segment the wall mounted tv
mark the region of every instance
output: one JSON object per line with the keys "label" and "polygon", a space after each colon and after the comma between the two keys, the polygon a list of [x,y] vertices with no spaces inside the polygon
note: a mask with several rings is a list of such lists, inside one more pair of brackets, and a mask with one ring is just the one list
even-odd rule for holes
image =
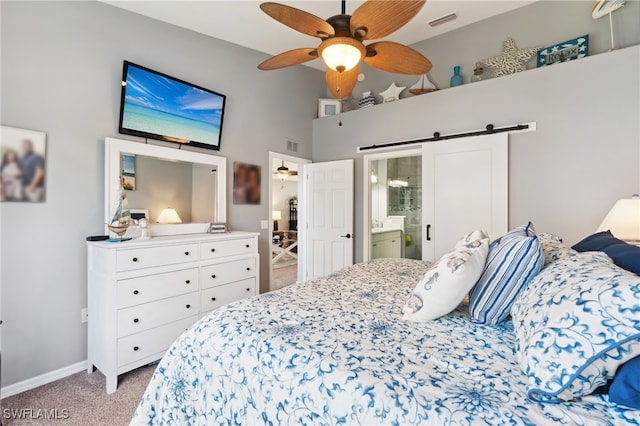
{"label": "wall mounted tv", "polygon": [[220,144],[226,96],[129,62],[124,60],[119,128],[119,133],[148,138],[187,144],[198,147],[216,150],[220,150]]}

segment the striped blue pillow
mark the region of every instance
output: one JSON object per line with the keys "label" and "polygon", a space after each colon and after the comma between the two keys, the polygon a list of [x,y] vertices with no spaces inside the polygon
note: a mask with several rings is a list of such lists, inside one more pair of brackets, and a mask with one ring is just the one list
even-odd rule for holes
{"label": "striped blue pillow", "polygon": [[470,313],[472,321],[476,323],[492,325],[504,320],[508,317],[510,309],[517,296],[540,271],[544,264],[544,255],[532,224],[530,221],[529,224],[518,227],[491,243],[486,265],[482,275],[471,291],[469,302]]}

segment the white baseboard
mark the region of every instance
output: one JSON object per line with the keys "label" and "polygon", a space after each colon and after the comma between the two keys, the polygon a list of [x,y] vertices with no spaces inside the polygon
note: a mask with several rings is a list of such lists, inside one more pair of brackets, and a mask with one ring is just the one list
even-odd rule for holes
{"label": "white baseboard", "polygon": [[87,360],[56,370],[4,387],[0,390],[0,394],[3,399],[38,387],[66,377],[87,369]]}

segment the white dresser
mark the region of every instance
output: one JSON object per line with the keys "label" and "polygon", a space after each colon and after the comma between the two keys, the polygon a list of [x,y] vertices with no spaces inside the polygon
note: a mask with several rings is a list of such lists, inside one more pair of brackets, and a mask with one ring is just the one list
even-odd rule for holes
{"label": "white dresser", "polygon": [[176,338],[199,319],[211,311],[230,302],[258,294],[259,274],[258,233],[233,232],[225,234],[205,234],[158,237],[143,241],[132,241],[120,243],[88,242],[88,372],[92,373],[95,365],[106,377],[107,394],[116,391],[118,375],[161,358]]}

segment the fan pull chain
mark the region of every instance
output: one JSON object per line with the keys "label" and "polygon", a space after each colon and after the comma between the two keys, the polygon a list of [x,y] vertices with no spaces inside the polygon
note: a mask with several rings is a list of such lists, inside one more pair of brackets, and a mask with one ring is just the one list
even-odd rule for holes
{"label": "fan pull chain", "polygon": [[342,101],[341,82],[341,78],[344,68],[345,67],[338,67],[337,70],[338,71],[336,79],[337,79],[337,87],[336,92],[338,93],[339,97],[338,99],[340,103],[339,123],[338,124],[341,128],[342,124],[342,118],[341,120],[342,112]]}

